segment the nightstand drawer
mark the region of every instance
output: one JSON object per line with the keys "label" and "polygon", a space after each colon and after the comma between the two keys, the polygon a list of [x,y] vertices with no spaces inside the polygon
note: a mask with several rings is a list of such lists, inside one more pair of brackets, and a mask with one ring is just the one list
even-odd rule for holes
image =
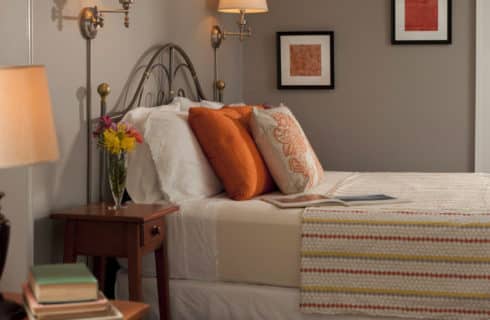
{"label": "nightstand drawer", "polygon": [[157,243],[157,244],[162,242],[164,238],[165,226],[165,221],[162,219],[158,219],[156,220],[150,221],[144,224],[143,227],[142,233],[143,237],[143,244],[144,246],[148,245],[152,243]]}

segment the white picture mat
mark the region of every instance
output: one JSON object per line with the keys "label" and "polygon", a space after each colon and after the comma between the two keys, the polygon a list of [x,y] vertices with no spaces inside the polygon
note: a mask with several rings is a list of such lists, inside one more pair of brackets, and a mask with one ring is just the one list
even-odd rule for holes
{"label": "white picture mat", "polygon": [[436,40],[448,40],[448,0],[438,0],[438,31],[405,31],[405,0],[396,0],[395,13],[395,40],[399,41]]}
{"label": "white picture mat", "polygon": [[[282,85],[313,85],[311,86],[320,85],[332,85],[331,76],[331,47],[330,43],[331,39],[331,35],[313,35],[309,36],[305,35],[292,35],[290,36],[281,36],[281,69]],[[290,45],[317,45],[321,44],[321,76],[291,76],[290,73],[291,62],[290,51]]]}

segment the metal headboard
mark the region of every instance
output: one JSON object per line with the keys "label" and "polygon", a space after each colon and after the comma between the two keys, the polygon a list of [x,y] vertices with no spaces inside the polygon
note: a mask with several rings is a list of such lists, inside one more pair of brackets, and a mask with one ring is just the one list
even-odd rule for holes
{"label": "metal headboard", "polygon": [[[169,42],[168,44],[156,46],[150,49],[139,61],[130,76],[128,81],[125,86],[115,105],[114,111],[107,113],[107,104],[106,99],[110,92],[110,88],[108,84],[104,83],[98,86],[98,92],[101,97],[101,116],[106,115],[110,116],[113,121],[119,121],[131,110],[141,106],[149,107],[153,107],[170,103],[176,96],[190,97],[194,101],[206,100],[204,93],[193,64],[190,58],[184,50],[179,46]],[[99,162],[100,191],[99,196],[100,200],[104,200],[106,183],[105,174],[105,159],[101,151]],[[90,155],[88,161],[88,175],[92,174],[92,160]],[[153,85],[153,91],[148,88],[152,82],[149,80],[154,80]],[[181,80],[183,86],[178,85],[177,80]],[[137,86],[135,90],[132,88],[136,81]],[[89,194],[93,194],[90,189]]]}
{"label": "metal headboard", "polygon": [[[190,96],[193,100],[198,101],[206,99],[192,61],[186,52],[179,46],[173,43],[169,43],[164,45],[153,47],[148,54],[152,54],[148,62],[142,65],[136,66],[127,84],[123,91],[124,93],[120,98],[116,105],[122,105],[122,110],[112,112],[108,114],[116,121],[121,119],[126,113],[135,108],[140,106],[151,107],[170,103],[177,96]],[[154,91],[149,90],[148,86],[152,78],[157,84]],[[177,81],[179,74],[184,82],[184,86],[177,86]],[[130,86],[139,78],[136,89],[133,93]],[[129,94],[131,99],[127,100]]]}

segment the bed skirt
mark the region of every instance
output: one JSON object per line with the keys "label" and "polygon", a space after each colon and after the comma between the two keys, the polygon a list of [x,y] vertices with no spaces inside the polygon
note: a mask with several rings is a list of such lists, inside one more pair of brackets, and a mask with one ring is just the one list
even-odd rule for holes
{"label": "bed skirt", "polygon": [[[188,280],[170,280],[171,312],[172,319],[183,320],[251,320],[376,320],[380,318],[350,315],[319,315],[302,314],[299,309],[300,294],[298,288],[288,288],[269,286],[234,283]],[[143,277],[143,289],[144,301],[151,306],[149,315],[146,320],[159,320],[156,278],[152,277]],[[116,290],[117,299],[128,299],[127,274],[125,270],[121,270],[118,275]],[[398,318],[383,318],[383,320],[401,320]]]}

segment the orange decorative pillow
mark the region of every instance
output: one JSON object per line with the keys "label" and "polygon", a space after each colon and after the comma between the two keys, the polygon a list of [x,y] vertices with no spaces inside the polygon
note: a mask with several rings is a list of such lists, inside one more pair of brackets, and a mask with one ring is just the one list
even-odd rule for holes
{"label": "orange decorative pillow", "polygon": [[273,190],[275,186],[270,174],[249,132],[249,122],[251,118],[253,106],[226,108],[216,110],[200,107],[190,109],[188,121],[196,136],[204,152],[218,176],[221,180],[229,196],[235,200],[247,200],[259,195]]}

